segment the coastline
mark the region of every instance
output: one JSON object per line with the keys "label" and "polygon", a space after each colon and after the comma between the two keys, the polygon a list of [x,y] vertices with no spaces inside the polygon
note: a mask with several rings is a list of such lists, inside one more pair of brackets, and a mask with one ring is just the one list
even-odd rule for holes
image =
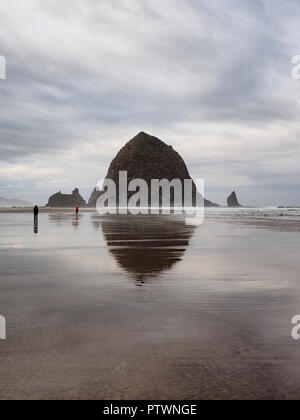
{"label": "coastline", "polygon": [[[45,213],[43,214],[52,213],[73,213],[75,212],[75,208],[57,208],[43,207],[39,207],[40,214],[41,213]],[[32,207],[17,208],[13,208],[9,207],[10,208],[0,208],[0,213],[32,213],[33,209]],[[94,212],[97,210],[94,208],[80,208],[80,212],[91,213],[89,212]]]}

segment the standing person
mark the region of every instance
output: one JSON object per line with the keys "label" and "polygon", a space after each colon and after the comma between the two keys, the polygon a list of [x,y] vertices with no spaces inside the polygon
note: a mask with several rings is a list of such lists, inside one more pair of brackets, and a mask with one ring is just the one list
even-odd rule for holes
{"label": "standing person", "polygon": [[77,205],[76,207],[76,216],[78,216],[79,211],[79,207]]}
{"label": "standing person", "polygon": [[34,223],[37,224],[38,222],[39,209],[37,205],[35,205],[34,209],[33,207],[34,219]]}
{"label": "standing person", "polygon": [[37,234],[38,232],[38,221],[39,209],[37,205],[33,208],[34,220],[34,233]]}

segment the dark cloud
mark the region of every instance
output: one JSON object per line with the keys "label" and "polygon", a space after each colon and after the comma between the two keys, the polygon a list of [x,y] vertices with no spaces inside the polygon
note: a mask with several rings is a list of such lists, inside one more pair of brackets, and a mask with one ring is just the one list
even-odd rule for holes
{"label": "dark cloud", "polygon": [[[246,189],[264,184],[269,196],[274,178],[274,202],[280,198],[277,177],[284,181],[282,187],[296,185],[295,180],[300,174],[294,163],[300,152],[298,139],[300,84],[291,79],[291,57],[299,53],[298,21],[299,11],[298,1],[260,0],[213,0],[209,2],[196,0],[122,0],[95,2],[91,0],[47,0],[42,3],[36,0],[16,1],[1,6],[0,16],[1,34],[0,53],[7,58],[7,80],[0,82],[1,113],[0,118],[0,194],[9,193],[10,187],[18,193],[26,187],[43,199],[52,191],[77,184],[87,190],[92,188],[98,177],[103,176],[111,159],[124,142],[141,130],[149,131],[174,145],[183,155],[195,175],[204,177],[212,193],[222,188],[224,193],[234,187],[233,182]],[[292,188],[287,197],[293,199]],[[78,171],[84,171],[84,176],[78,176]]]}

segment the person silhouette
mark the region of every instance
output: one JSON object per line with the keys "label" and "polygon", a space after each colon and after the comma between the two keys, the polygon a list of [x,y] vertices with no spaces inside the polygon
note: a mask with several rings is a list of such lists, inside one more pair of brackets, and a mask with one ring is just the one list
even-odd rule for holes
{"label": "person silhouette", "polygon": [[37,224],[38,222],[39,209],[37,205],[35,205],[34,209],[33,207],[34,220],[34,224]]}
{"label": "person silhouette", "polygon": [[76,211],[76,216],[78,216],[79,210],[79,206],[76,206],[75,213]]}

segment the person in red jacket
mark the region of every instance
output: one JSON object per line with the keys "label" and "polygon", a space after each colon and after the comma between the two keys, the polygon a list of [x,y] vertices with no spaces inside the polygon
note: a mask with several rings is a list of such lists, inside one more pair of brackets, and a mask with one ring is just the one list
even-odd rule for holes
{"label": "person in red jacket", "polygon": [[76,206],[76,215],[78,215],[79,211],[79,206]]}

